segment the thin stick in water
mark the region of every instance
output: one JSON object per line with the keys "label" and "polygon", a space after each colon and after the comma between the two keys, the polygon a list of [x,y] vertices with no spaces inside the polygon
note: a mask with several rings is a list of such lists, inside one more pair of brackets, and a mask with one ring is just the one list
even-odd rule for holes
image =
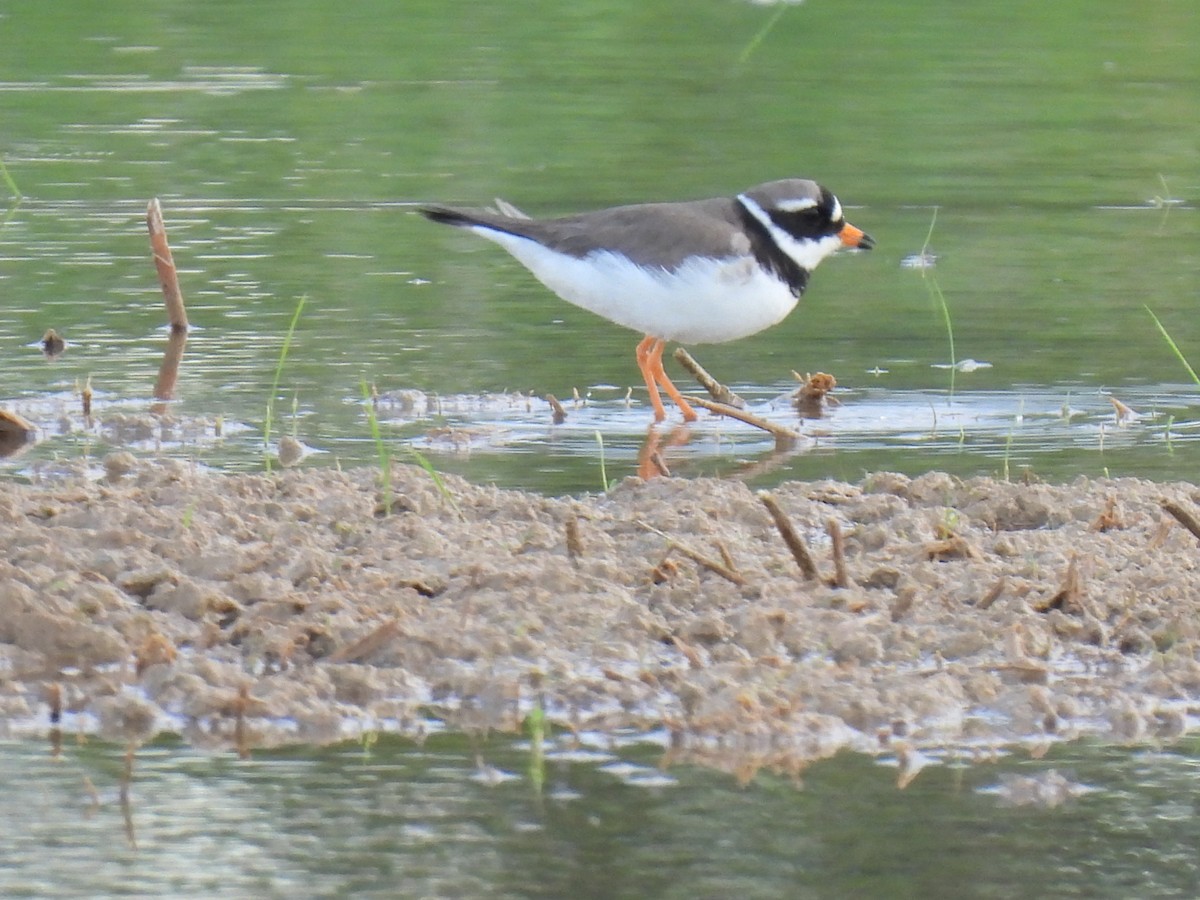
{"label": "thin stick in water", "polygon": [[690,372],[697,381],[712,397],[717,402],[740,409],[745,409],[745,401],[737,395],[727,386],[722,384],[715,379],[682,347],[677,347],[673,354],[674,359]]}
{"label": "thin stick in water", "polygon": [[770,433],[776,440],[777,445],[788,446],[800,439],[801,435],[797,432],[785,426],[778,425],[755,415],[728,405],[707,400],[703,398],[687,397],[688,401],[716,414],[731,417]]}
{"label": "thin stick in water", "polygon": [[175,265],[168,241],[159,200],[155,198],[150,201],[147,211],[147,225],[156,268],[164,296],[170,326],[173,332],[187,331],[188,321]]}

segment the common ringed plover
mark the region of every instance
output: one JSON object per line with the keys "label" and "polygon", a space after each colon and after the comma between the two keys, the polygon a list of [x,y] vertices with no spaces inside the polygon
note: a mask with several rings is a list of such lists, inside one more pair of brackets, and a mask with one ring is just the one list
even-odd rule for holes
{"label": "common ringed plover", "polygon": [[778,323],[794,309],[816,265],[843,246],[867,250],[875,246],[872,238],[845,220],[841,204],[829,190],[810,180],[787,179],[764,183],[729,198],[629,205],[549,219],[531,219],[509,204],[498,201],[498,210],[471,210],[435,205],[421,207],[420,212],[433,221],[465,228],[502,246],[551,290],[569,302],[645,335],[635,351],[658,423],[667,416],[657,389],[660,385],[680,409],[686,422],[697,416],[666,375],[661,358],[665,343],[719,343],[746,337]]}

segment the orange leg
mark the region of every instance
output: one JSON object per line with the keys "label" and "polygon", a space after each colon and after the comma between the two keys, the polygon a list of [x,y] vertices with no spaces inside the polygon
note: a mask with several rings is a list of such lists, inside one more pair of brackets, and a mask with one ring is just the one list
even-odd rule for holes
{"label": "orange leg", "polygon": [[670,398],[680,409],[686,422],[691,422],[697,419],[696,413],[679,392],[666,374],[661,359],[665,344],[664,340],[648,335],[638,344],[636,353],[639,367],[645,381],[655,413],[655,422],[661,422],[667,417],[657,389],[660,384]]}
{"label": "orange leg", "polygon": [[662,422],[666,416],[665,410],[661,401],[651,359],[656,339],[648,334],[638,345],[636,349],[636,356],[638,365],[648,390],[650,401],[654,409],[656,422]]}

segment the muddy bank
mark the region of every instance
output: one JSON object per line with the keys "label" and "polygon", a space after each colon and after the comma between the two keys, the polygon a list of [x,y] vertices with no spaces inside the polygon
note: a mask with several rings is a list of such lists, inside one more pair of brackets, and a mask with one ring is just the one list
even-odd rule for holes
{"label": "muddy bank", "polygon": [[[806,578],[759,496],[738,481],[628,480],[606,495],[558,499],[473,485],[447,475],[445,495],[420,468],[396,467],[392,515],[382,517],[376,471],[291,470],[271,475],[217,475],[175,461],[147,462],[116,453],[99,479],[78,474],[38,484],[0,484],[0,734],[46,733],[54,701],[61,697],[62,727],[130,741],[167,729],[201,746],[326,742],[377,729],[420,737],[434,720],[454,729],[517,729],[534,702],[543,703],[551,721],[576,730],[668,729],[679,757],[746,771],[764,764],[789,769],[845,748],[896,755],[910,768],[937,749],[984,755],[1014,742],[1034,746],[1088,735],[1119,742],[1173,742],[1200,724],[1200,545],[1160,505],[1164,498],[1194,509],[1200,500],[1196,485],[1081,479],[1064,487],[878,473],[859,483],[788,483],[770,492],[813,556],[818,578]],[[830,521],[842,534],[842,586],[837,586]]]}

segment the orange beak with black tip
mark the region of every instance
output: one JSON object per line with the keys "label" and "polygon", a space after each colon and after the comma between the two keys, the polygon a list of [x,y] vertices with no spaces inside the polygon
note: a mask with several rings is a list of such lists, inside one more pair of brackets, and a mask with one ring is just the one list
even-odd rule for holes
{"label": "orange beak with black tip", "polygon": [[875,245],[875,240],[860,229],[846,222],[839,233],[842,243],[847,247],[865,250],[871,250]]}

